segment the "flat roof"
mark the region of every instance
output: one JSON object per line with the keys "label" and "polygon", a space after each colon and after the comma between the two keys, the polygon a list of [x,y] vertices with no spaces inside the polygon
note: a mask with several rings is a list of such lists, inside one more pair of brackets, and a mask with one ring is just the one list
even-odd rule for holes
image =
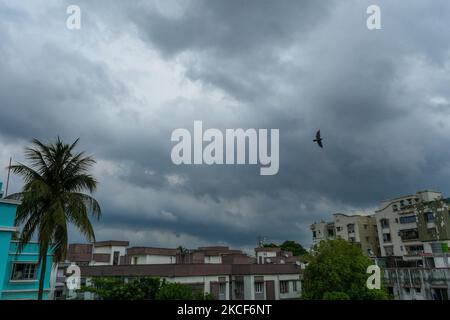
{"label": "flat roof", "polygon": [[139,265],[97,266],[81,266],[81,273],[84,277],[107,276],[147,276],[170,277],[204,276],[213,275],[261,275],[284,274],[300,274],[300,266],[293,264],[150,264],[146,265]]}
{"label": "flat roof", "polygon": [[98,247],[113,246],[129,246],[129,241],[111,240],[107,240],[105,241],[97,241],[94,243],[94,247]]}

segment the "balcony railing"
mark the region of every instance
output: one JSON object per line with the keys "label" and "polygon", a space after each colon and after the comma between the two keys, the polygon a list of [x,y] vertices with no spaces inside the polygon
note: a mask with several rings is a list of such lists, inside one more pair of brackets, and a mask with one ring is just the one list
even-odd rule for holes
{"label": "balcony railing", "polygon": [[450,279],[450,268],[389,268],[384,270],[384,280],[385,284],[393,286],[397,286],[399,284],[403,287],[418,287],[422,285],[422,283],[426,283],[437,286],[446,284],[447,279]]}

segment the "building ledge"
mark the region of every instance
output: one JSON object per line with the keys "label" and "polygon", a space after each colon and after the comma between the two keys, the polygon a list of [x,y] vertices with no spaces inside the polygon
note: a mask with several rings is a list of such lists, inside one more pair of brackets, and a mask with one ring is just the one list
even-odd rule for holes
{"label": "building ledge", "polygon": [[32,280],[9,280],[9,282],[14,284],[18,284],[35,283],[39,281],[36,279]]}

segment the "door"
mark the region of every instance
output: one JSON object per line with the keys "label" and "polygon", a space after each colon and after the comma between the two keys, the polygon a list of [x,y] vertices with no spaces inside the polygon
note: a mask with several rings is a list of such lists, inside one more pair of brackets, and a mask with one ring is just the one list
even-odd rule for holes
{"label": "door", "polygon": [[210,291],[213,296],[216,300],[219,300],[219,286],[220,286],[219,282],[210,282]]}
{"label": "door", "polygon": [[272,280],[265,282],[266,290],[266,300],[275,300],[275,290],[274,281]]}

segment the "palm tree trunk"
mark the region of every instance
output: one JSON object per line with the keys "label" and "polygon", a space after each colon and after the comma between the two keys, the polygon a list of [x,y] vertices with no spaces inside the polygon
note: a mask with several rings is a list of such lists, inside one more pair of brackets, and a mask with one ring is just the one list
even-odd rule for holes
{"label": "palm tree trunk", "polygon": [[38,300],[42,300],[43,298],[44,283],[46,270],[47,258],[47,248],[45,248],[44,254],[41,259],[41,269],[39,283]]}

